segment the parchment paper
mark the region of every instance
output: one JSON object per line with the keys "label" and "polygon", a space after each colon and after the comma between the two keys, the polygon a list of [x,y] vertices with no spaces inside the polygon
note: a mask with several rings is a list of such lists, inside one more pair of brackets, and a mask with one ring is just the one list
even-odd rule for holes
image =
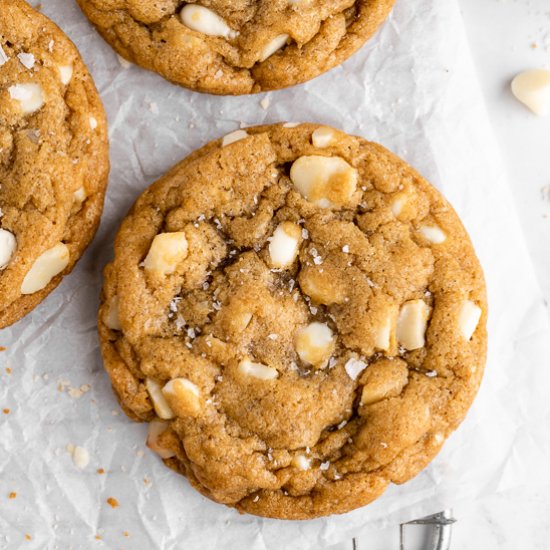
{"label": "parchment paper", "polygon": [[[92,29],[71,0],[43,0],[43,11],[57,22],[78,45],[95,78],[110,118],[112,170],[104,217],[98,236],[75,271],[42,305],[15,326],[0,333],[0,344],[8,348],[0,354],[0,408],[10,408],[9,414],[0,414],[0,548],[253,549],[317,549],[366,533],[368,529],[432,513],[461,500],[471,500],[520,484],[550,481],[547,459],[550,454],[550,400],[546,397],[550,386],[550,328],[472,68],[456,0],[398,0],[394,13],[376,38],[344,65],[301,87],[261,96],[222,98],[197,94],[170,85],[157,76],[133,66],[125,67]],[[392,487],[376,503],[347,515],[305,522],[280,522],[241,515],[205,499],[189,487],[185,479],[169,471],[144,445],[146,426],[131,422],[119,411],[98,353],[95,319],[102,268],[112,255],[111,243],[118,224],[138,194],[177,161],[202,144],[244,125],[283,120],[325,122],[384,144],[411,163],[449,198],[469,229],[486,273],[490,299],[490,351],[486,374],[479,397],[462,427],[451,437],[434,463],[413,481],[401,487]],[[90,452],[90,464],[82,470],[74,465],[66,445],[80,445]],[[110,496],[119,500],[117,509],[105,503]],[[272,102],[266,110],[259,105],[266,96]]]}

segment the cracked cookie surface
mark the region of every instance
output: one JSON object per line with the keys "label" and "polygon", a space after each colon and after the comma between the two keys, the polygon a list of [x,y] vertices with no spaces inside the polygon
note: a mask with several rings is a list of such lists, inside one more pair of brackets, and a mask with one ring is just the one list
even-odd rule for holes
{"label": "cracked cookie surface", "polygon": [[0,156],[0,328],[9,325],[21,318],[45,298],[72,268],[92,238],[99,223],[109,168],[106,118],[96,88],[74,45],[55,24],[21,0],[0,0]]}
{"label": "cracked cookie surface", "polygon": [[405,163],[377,144],[323,126],[287,124],[241,129],[194,152],[143,193],[124,220],[116,239],[114,261],[107,266],[98,320],[104,364],[121,405],[132,419],[150,422],[148,445],[205,496],[248,513],[277,518],[304,519],[352,510],[377,498],[391,482],[402,483],[419,473],[438,452],[447,436],[460,424],[477,391],[484,367],[486,348],[486,301],[483,275],[468,236],[455,212],[441,194]]}
{"label": "cracked cookie surface", "polygon": [[389,14],[395,0],[335,0],[328,2],[321,0],[202,0],[198,2],[185,2],[178,0],[78,0],[82,9],[108,43],[123,57],[157,73],[178,84],[198,91],[219,94],[245,94],[283,88],[309,80],[345,61],[369,39]]}

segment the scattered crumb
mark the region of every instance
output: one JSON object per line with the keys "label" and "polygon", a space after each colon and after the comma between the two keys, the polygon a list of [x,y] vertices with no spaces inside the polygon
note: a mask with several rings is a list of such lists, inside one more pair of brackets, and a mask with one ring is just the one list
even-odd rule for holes
{"label": "scattered crumb", "polygon": [[128,531],[124,531],[123,533],[124,537],[129,537],[129,535]]}
{"label": "scattered crumb", "polygon": [[260,102],[261,107],[265,110],[266,110],[269,108],[271,101],[271,99],[270,98],[266,96]]}
{"label": "scattered crumb", "polygon": [[98,470],[97,468],[97,472],[100,476],[101,475],[105,474],[105,470],[103,468],[99,468]]}
{"label": "scattered crumb", "polygon": [[5,367],[7,368],[5,370],[8,375],[11,375],[12,371],[13,370],[9,367]]}
{"label": "scattered crumb", "polygon": [[0,346],[0,352],[5,351],[7,348],[3,346]]}
{"label": "scattered crumb", "polygon": [[15,492],[10,492],[8,496],[9,499],[15,499],[17,497],[17,493]]}
{"label": "scattered crumb", "polygon": [[3,413],[7,415],[8,414],[10,413],[10,409],[8,408],[4,408],[2,411]]}
{"label": "scattered crumb", "polygon": [[32,539],[32,538],[29,534],[25,534],[25,540],[27,541],[31,541]]}
{"label": "scattered crumb", "polygon": [[101,536],[99,535],[95,535],[95,539],[97,540],[101,540]]}
{"label": "scattered crumb", "polygon": [[119,507],[119,503],[117,499],[113,497],[109,497],[106,502],[114,509],[118,507]]}

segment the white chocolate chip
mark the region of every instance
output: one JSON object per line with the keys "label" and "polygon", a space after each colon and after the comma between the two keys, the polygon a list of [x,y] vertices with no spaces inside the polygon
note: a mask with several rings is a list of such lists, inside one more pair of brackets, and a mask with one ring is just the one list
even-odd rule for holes
{"label": "white chocolate chip", "polygon": [[187,257],[188,251],[188,243],[184,232],[173,232],[171,233],[162,233],[155,236],[148,253],[144,261],[144,266],[145,270],[160,276],[166,275],[174,273],[178,265]]}
{"label": "white chocolate chip", "polygon": [[263,62],[284,46],[289,38],[289,34],[280,34],[273,39],[267,44],[265,45],[260,54],[259,61]]}
{"label": "white chocolate chip", "polygon": [[91,116],[89,118],[89,124],[91,129],[94,130],[97,128],[98,124],[97,120],[95,117]]}
{"label": "white chocolate chip", "polygon": [[346,363],[344,367],[347,374],[352,380],[356,380],[361,372],[368,366],[364,361],[354,358],[350,358]]}
{"label": "white chocolate chip", "polygon": [[262,380],[272,380],[277,378],[279,374],[275,368],[259,363],[252,362],[247,358],[245,358],[239,363],[238,368],[241,373],[246,376],[250,376]]}
{"label": "white chocolate chip", "polygon": [[283,124],[283,128],[291,129],[297,127],[301,125],[303,123],[297,122],[287,122]]}
{"label": "white chocolate chip", "polygon": [[30,114],[40,109],[44,104],[44,94],[42,88],[39,84],[31,83],[24,84],[17,84],[9,87],[8,90],[11,98],[17,101],[23,114]]}
{"label": "white chocolate chip", "polygon": [[296,350],[301,360],[306,363],[321,368],[326,365],[330,357],[334,350],[335,343],[335,339],[331,329],[326,324],[318,322],[313,322],[306,327],[301,329],[296,333],[294,341]]}
{"label": "white chocolate chip", "polygon": [[171,450],[160,446],[158,439],[161,434],[165,432],[169,425],[169,423],[162,420],[155,419],[149,423],[146,444],[148,447],[162,458],[165,459],[175,456],[175,453]]}
{"label": "white chocolate chip", "polygon": [[270,256],[271,264],[276,268],[285,268],[293,264],[298,254],[301,237],[301,229],[297,224],[290,222],[282,222],[276,229],[272,237],[268,248]]}
{"label": "white chocolate chip", "polygon": [[237,323],[241,331],[243,331],[247,328],[251,321],[253,316],[252,313],[246,312],[240,315]]}
{"label": "white chocolate chip", "polygon": [[65,86],[69,84],[72,78],[73,74],[73,66],[71,65],[59,65],[58,68],[60,76],[61,83]]}
{"label": "white chocolate chip", "polygon": [[374,344],[377,349],[385,351],[389,351],[391,343],[392,322],[395,316],[389,315],[380,326],[379,326],[375,336]]}
{"label": "white chocolate chip", "polygon": [[228,39],[233,39],[239,34],[230,28],[224,19],[213,11],[203,6],[192,4],[188,4],[181,10],[180,17],[184,25],[193,30],[209,36],[219,36]]}
{"label": "white chocolate chip", "polygon": [[291,462],[292,466],[302,471],[306,471],[310,469],[310,459],[305,456],[306,455],[299,454],[294,456]]}
{"label": "white chocolate chip", "polygon": [[88,466],[90,458],[89,453],[86,449],[80,446],[74,446],[72,453],[72,459],[75,466],[80,469],[84,469]]}
{"label": "white chocolate chip", "polygon": [[458,316],[458,325],[460,333],[468,342],[472,337],[479,323],[482,313],[482,309],[473,302],[469,300],[465,300],[460,309]]}
{"label": "white chocolate chip", "polygon": [[406,199],[404,195],[401,195],[396,198],[391,204],[391,208],[392,214],[396,217],[398,217],[402,211],[404,206],[406,202]]}
{"label": "white chocolate chip", "polygon": [[246,131],[242,130],[237,130],[223,137],[222,142],[222,147],[224,147],[233,143],[241,140],[247,137],[248,137],[248,133]]}
{"label": "white chocolate chip", "polygon": [[4,229],[0,229],[0,270],[5,269],[8,265],[17,247],[17,244],[15,236],[11,232]]}
{"label": "white chocolate chip", "polygon": [[192,382],[186,378],[181,377],[170,380],[162,389],[162,392],[173,412],[179,417],[187,417],[185,416],[197,417],[201,410],[201,396],[199,388]]}
{"label": "white chocolate chip", "polygon": [[62,272],[68,265],[70,257],[68,248],[65,243],[60,242],[40,255],[35,261],[31,268],[27,273],[21,286],[21,294],[31,294],[45,288],[55,276]]}
{"label": "white chocolate chip", "polygon": [[87,194],[85,189],[84,186],[80,186],[73,194],[73,197],[75,202],[79,203],[83,203],[86,198],[87,198]]}
{"label": "white chocolate chip", "polygon": [[119,300],[118,296],[114,296],[109,302],[107,312],[104,318],[105,325],[112,330],[121,330],[121,326],[119,318]]}
{"label": "white chocolate chip", "polygon": [[425,346],[425,334],[427,326],[427,322],[430,315],[431,309],[423,300],[418,299],[407,302],[401,307],[397,321],[396,333],[398,341],[406,350],[413,350],[421,348]]}
{"label": "white chocolate chip", "polygon": [[9,58],[3,49],[1,45],[0,46],[0,67],[2,66],[9,61]]}
{"label": "white chocolate chip", "polygon": [[319,148],[325,148],[329,146],[333,141],[335,136],[334,129],[327,127],[320,127],[315,130],[312,135],[312,143],[314,147]]}
{"label": "white chocolate chip", "polygon": [[425,239],[434,244],[439,244],[443,243],[446,239],[446,235],[439,227],[435,226],[421,226],[418,231]]}
{"label": "white chocolate chip", "polygon": [[35,64],[35,59],[34,55],[30,53],[26,53],[22,52],[22,53],[17,54],[17,56],[20,62],[25,68],[29,69],[29,70],[33,68]]}
{"label": "white chocolate chip", "polygon": [[547,116],[550,112],[550,69],[536,69],[526,71],[517,75],[512,81],[511,88],[514,96],[536,114],[540,116]]}
{"label": "white chocolate chip", "polygon": [[349,201],[356,189],[358,177],[357,170],[340,157],[329,157],[313,155],[299,157],[291,166],[290,177],[297,191],[308,200],[324,208],[328,208],[335,204],[342,205]]}
{"label": "white chocolate chip", "polygon": [[167,420],[174,418],[174,413],[170,407],[162,391],[161,385],[157,381],[147,377],[145,384],[157,416],[162,419]]}

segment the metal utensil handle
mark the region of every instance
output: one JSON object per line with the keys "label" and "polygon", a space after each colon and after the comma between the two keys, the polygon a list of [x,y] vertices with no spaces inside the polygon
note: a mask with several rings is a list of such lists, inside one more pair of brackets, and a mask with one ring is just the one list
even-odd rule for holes
{"label": "metal utensil handle", "polygon": [[406,550],[405,543],[405,527],[408,525],[432,525],[430,545],[427,550],[450,550],[451,546],[452,525],[457,521],[452,516],[452,510],[445,510],[436,514],[408,522],[400,525],[400,550]]}
{"label": "metal utensil handle", "polygon": [[[445,510],[436,514],[401,524],[400,525],[400,550],[406,550],[405,543],[405,527],[408,525],[427,525],[432,526],[430,545],[426,550],[450,550],[451,546],[452,525],[457,521],[452,516],[452,510]],[[360,550],[357,539],[353,537],[353,550]]]}

